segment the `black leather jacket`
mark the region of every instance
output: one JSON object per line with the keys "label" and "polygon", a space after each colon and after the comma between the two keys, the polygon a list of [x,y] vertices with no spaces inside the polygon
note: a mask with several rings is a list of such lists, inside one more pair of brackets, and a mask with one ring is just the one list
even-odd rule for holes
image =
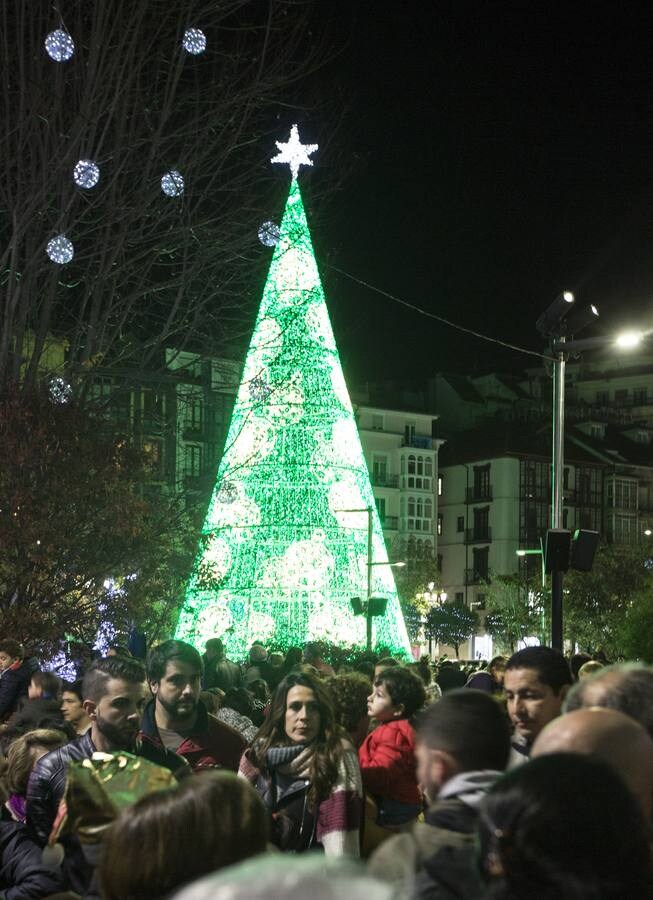
{"label": "black leather jacket", "polygon": [[[38,761],[30,776],[26,797],[27,823],[35,839],[42,845],[46,844],[54,822],[59,804],[64,792],[68,763],[91,757],[96,750],[91,738],[91,728],[85,734],[58,749],[47,754]],[[182,777],[190,771],[186,761],[167,749],[148,743],[138,741],[133,753],[172,771],[176,778]]]}

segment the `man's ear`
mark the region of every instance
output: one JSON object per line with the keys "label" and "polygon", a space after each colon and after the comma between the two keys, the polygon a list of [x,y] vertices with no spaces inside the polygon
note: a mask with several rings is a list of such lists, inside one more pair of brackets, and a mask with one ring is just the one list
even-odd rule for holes
{"label": "man's ear", "polygon": [[93,721],[95,721],[97,716],[96,711],[97,705],[95,701],[89,700],[88,699],[83,701],[82,705],[87,716]]}
{"label": "man's ear", "polygon": [[150,691],[153,696],[156,696],[158,691],[159,683],[158,681],[148,681],[148,686]]}

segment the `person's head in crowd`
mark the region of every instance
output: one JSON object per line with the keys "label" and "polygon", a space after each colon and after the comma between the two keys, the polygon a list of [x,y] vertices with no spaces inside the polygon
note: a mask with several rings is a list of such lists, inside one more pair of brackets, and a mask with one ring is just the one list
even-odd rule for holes
{"label": "person's head in crowd", "polygon": [[531,758],[558,752],[579,753],[598,757],[613,767],[623,779],[640,803],[647,818],[651,818],[653,811],[653,741],[641,724],[619,711],[596,707],[566,713],[551,722],[539,733],[532,750]]}
{"label": "person's head in crowd", "polygon": [[11,795],[22,797],[26,795],[30,773],[39,759],[51,751],[57,749],[67,743],[69,739],[65,733],[54,729],[36,729],[19,736],[13,740],[7,751],[7,770],[6,779],[7,787]]}
{"label": "person's head in crowd", "polygon": [[479,823],[480,865],[484,877],[492,886],[487,896],[497,900],[519,898],[565,898],[569,900],[620,900],[653,896],[653,882],[647,830],[641,809],[619,776],[603,761],[578,754],[553,754],[540,757],[514,769],[498,780],[481,803]]}
{"label": "person's head in crowd", "polygon": [[567,662],[560,652],[548,647],[528,647],[513,654],[506,663],[504,682],[508,713],[518,736],[523,739],[530,745],[547,723],[560,714],[563,702],[572,682],[572,676]]}
{"label": "person's head in crowd", "polygon": [[364,675],[355,672],[328,677],[325,682],[333,700],[336,721],[347,733],[355,747],[359,747],[367,734],[369,725],[368,706],[368,699],[370,688],[370,683]]}
{"label": "person's head in crowd", "polygon": [[290,647],[287,651],[284,659],[283,668],[286,674],[301,665],[303,657],[303,650],[299,647]]}
{"label": "person's head in crowd", "polygon": [[10,639],[2,639],[0,642],[0,671],[4,671],[22,660],[25,655],[23,645],[17,641]]}
{"label": "person's head in crowd", "polygon": [[394,885],[384,883],[372,877],[354,861],[315,854],[294,855],[290,866],[286,854],[267,854],[205,878],[175,894],[170,900],[280,900],[307,900],[339,900],[345,896],[348,900],[398,900],[399,896]]}
{"label": "person's head in crowd", "polygon": [[603,664],[595,660],[589,660],[582,665],[578,671],[578,675],[577,680],[581,680],[595,674],[604,668]]}
{"label": "person's head in crowd", "polygon": [[375,663],[373,677],[374,682],[384,669],[401,666],[400,661],[395,658],[390,656],[387,656],[380,659]]}
{"label": "person's head in crowd", "polygon": [[203,672],[203,664],[199,652],[190,644],[177,640],[168,640],[153,648],[148,655],[147,664],[147,677],[150,689],[155,698],[155,713],[157,724],[161,727],[177,731],[191,728],[196,721],[201,689],[201,679]]}
{"label": "person's head in crowd", "polygon": [[249,689],[241,688],[230,688],[225,693],[222,703],[222,708],[233,709],[241,715],[250,718],[253,712],[254,706],[254,698]]}
{"label": "person's head in crowd", "polygon": [[372,660],[364,658],[356,662],[353,667],[355,672],[362,674],[370,683],[373,682],[374,676],[375,664]]}
{"label": "person's head in crowd", "polygon": [[637,663],[622,663],[605,667],[597,673],[581,680],[570,691],[565,704],[566,711],[595,706],[604,707],[619,710],[642,724],[652,738],[653,736],[653,667]]}
{"label": "person's head in crowd", "polygon": [[570,668],[574,682],[578,680],[580,668],[587,662],[591,661],[592,657],[588,653],[580,652],[572,655],[569,662]]}
{"label": "person's head in crowd", "polygon": [[258,736],[251,749],[253,765],[266,772],[266,758],[268,750],[274,747],[300,745],[312,745],[315,749],[310,769],[311,787],[308,794],[310,802],[315,804],[328,796],[337,779],[337,763],[341,748],[341,731],[336,723],[331,695],[322,679],[305,671],[293,671],[282,680],[273,694],[269,712],[259,730]]}
{"label": "person's head in crowd", "polygon": [[82,685],[83,705],[91,723],[91,739],[97,751],[110,752],[116,750],[132,750],[135,743],[145,702],[146,687],[144,666],[136,659],[116,656],[94,660],[84,676]]}
{"label": "person's head in crowd", "polygon": [[271,667],[279,671],[282,667],[284,662],[284,655],[278,652],[274,652],[269,654],[268,661]]}
{"label": "person's head in crowd", "polygon": [[251,647],[249,651],[249,658],[250,664],[254,666],[267,661],[267,650],[261,643],[255,642]]}
{"label": "person's head in crowd", "polygon": [[267,703],[270,696],[270,691],[267,682],[261,678],[255,679],[248,682],[247,689],[255,699],[263,703]]}
{"label": "person's head in crowd", "polygon": [[42,699],[54,700],[58,699],[61,690],[62,682],[60,678],[52,672],[39,671],[32,674],[28,688],[28,696],[29,700]]}
{"label": "person's head in crowd", "polygon": [[408,664],[407,668],[415,673],[420,678],[426,687],[431,683],[432,678],[432,674],[427,660],[423,658],[419,660]]}
{"label": "person's head in crowd", "polygon": [[503,771],[507,764],[510,751],[510,729],[508,720],[502,708],[488,693],[465,688],[448,691],[440,701],[431,705],[418,716],[417,723],[416,759],[418,781],[431,802],[447,782],[461,773],[476,771]]}
{"label": "person's head in crowd", "polygon": [[375,679],[372,693],[368,696],[368,713],[370,717],[381,723],[403,718],[409,719],[424,706],[426,698],[425,688],[421,679],[413,672],[401,665],[382,669]]}
{"label": "person's head in crowd", "polygon": [[305,644],[303,652],[303,661],[309,665],[314,665],[316,661],[320,660],[322,655],[320,645],[316,642],[309,642]]}
{"label": "person's head in crowd", "polygon": [[61,709],[64,720],[72,726],[77,734],[82,734],[86,732],[90,726],[91,722],[84,709],[83,702],[82,680],[80,679],[74,682],[63,682],[61,694]]}
{"label": "person's head in crowd", "polygon": [[215,715],[218,713],[221,706],[222,699],[224,696],[224,692],[215,693],[221,689],[210,689],[212,690],[200,691],[200,699],[210,714]]}
{"label": "person's head in crowd", "polygon": [[224,657],[224,646],[222,640],[218,638],[210,638],[205,643],[205,651],[204,655],[207,662],[218,661]]}
{"label": "person's head in crowd", "polygon": [[113,657],[117,656],[131,658],[132,654],[126,645],[114,643],[109,645],[106,654],[107,657]]}
{"label": "person's head in crowd", "polygon": [[505,671],[507,662],[506,657],[502,655],[498,655],[491,659],[487,667],[487,671],[496,683],[502,685],[504,682]]}
{"label": "person's head in crowd", "polygon": [[107,832],[98,871],[98,878],[104,900],[150,900],[169,896],[170,892],[202,876],[261,853],[265,850],[268,838],[268,818],[260,798],[248,782],[229,772],[205,772],[185,781],[177,787],[150,793],[123,811]]}

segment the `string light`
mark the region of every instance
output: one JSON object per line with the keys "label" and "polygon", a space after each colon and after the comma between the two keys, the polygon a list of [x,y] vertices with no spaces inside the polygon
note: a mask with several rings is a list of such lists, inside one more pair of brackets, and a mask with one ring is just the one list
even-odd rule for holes
{"label": "string light", "polygon": [[205,51],[207,42],[205,34],[202,30],[195,28],[190,28],[185,31],[182,44],[187,53],[194,55],[199,55]]}
{"label": "string light", "polygon": [[73,180],[77,186],[86,189],[91,189],[98,184],[100,176],[100,169],[94,161],[86,159],[80,159],[76,164],[73,170]]}
{"label": "string light", "polygon": [[65,235],[61,234],[51,239],[46,246],[46,252],[52,262],[62,265],[69,263],[73,259],[74,253],[74,248],[72,243]]}
{"label": "string light", "polygon": [[[368,507],[372,508],[372,559],[377,564],[389,561],[366,465],[329,318],[297,179],[293,180],[237,395],[225,449],[175,635],[201,649],[207,638],[221,635],[231,655],[242,656],[255,640],[265,640],[283,648],[321,637],[343,646],[365,645],[366,620],[353,615],[349,599],[366,590],[368,567]],[[374,620],[375,640],[397,654],[408,654],[409,643],[390,566],[375,565],[372,570],[372,594],[388,599],[387,614]]]}
{"label": "string light", "polygon": [[73,56],[75,49],[74,41],[70,35],[63,29],[58,29],[49,33],[46,37],[44,43],[46,51],[52,60],[58,62],[63,62],[67,61]]}
{"label": "string light", "polygon": [[61,376],[55,376],[50,379],[48,386],[48,389],[51,400],[55,403],[64,405],[69,402],[72,398],[73,393],[71,385],[65,381]]}
{"label": "string light", "polygon": [[161,189],[166,196],[173,197],[178,197],[183,195],[185,187],[183,176],[176,170],[170,170],[163,175],[161,179]]}
{"label": "string light", "polygon": [[266,221],[259,226],[258,235],[259,240],[265,247],[274,247],[278,242],[280,234],[280,230],[278,225],[271,221]]}

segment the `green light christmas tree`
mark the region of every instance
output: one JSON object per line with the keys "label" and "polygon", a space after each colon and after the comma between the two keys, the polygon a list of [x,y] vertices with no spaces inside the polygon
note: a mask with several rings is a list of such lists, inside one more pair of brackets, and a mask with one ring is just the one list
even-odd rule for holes
{"label": "green light christmas tree", "polygon": [[[388,598],[386,614],[374,620],[375,643],[406,655],[410,648],[352,408],[326,306],[297,177],[299,165],[313,165],[308,155],[318,148],[301,144],[295,125],[288,143],[277,143],[280,153],[272,161],[291,165],[292,182],[236,400],[226,444],[175,636],[201,648],[207,638],[221,635],[230,654],[241,657],[256,639],[284,648],[311,640],[323,640],[340,645],[366,645],[366,619],[354,616],[349,599],[367,592],[368,562],[372,561],[372,595]],[[372,507],[371,561],[368,555],[368,507]]]}

